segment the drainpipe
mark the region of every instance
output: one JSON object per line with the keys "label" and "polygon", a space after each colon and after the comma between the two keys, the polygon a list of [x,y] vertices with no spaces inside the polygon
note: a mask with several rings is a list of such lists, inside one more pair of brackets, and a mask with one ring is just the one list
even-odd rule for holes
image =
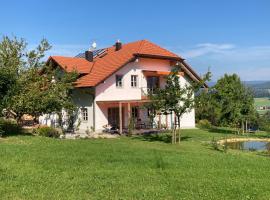
{"label": "drainpipe", "polygon": [[92,99],[93,103],[92,101],[93,105],[92,108],[93,106],[93,127],[94,133],[96,131],[95,128],[95,88],[93,89],[94,93],[93,91],[94,94],[92,94]]}

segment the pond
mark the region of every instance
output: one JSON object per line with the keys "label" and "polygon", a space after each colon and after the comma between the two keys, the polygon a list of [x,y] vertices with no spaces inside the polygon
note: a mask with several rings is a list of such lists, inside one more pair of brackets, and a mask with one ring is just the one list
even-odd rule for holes
{"label": "pond", "polygon": [[266,151],[270,152],[270,142],[268,141],[239,141],[237,142],[228,142],[226,143],[228,148],[233,149],[243,150],[256,151]]}

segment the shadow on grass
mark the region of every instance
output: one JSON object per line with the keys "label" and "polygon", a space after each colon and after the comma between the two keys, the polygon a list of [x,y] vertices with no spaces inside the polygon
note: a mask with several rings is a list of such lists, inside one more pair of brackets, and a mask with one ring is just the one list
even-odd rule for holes
{"label": "shadow on grass", "polygon": [[[161,133],[158,133],[154,134],[144,134],[139,136],[133,137],[133,139],[137,139],[139,140],[151,142],[155,142],[159,141],[157,142],[171,143],[171,140],[172,138],[171,134],[165,133],[167,134]],[[192,137],[186,136],[182,136],[181,139],[181,141],[185,141],[191,138]]]}

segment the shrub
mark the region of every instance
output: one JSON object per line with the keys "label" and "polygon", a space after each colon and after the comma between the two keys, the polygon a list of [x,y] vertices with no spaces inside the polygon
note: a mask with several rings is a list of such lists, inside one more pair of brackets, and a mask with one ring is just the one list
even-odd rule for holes
{"label": "shrub", "polygon": [[1,118],[0,119],[0,136],[4,136],[15,135],[21,134],[22,132],[21,126],[17,124],[18,123],[14,120],[9,120]]}
{"label": "shrub", "polygon": [[49,127],[41,127],[34,130],[34,132],[35,134],[46,137],[59,138],[60,136],[59,130],[58,132],[55,128]]}
{"label": "shrub", "polygon": [[210,122],[208,120],[204,119],[205,120],[200,120],[198,124],[198,127],[205,129],[210,129],[212,126]]}
{"label": "shrub", "polygon": [[219,150],[219,146],[217,141],[213,136],[211,143],[212,146],[214,150]]}
{"label": "shrub", "polygon": [[128,134],[126,135],[131,136],[132,136],[133,132],[135,128],[135,122],[133,117],[132,116],[129,120],[128,129]]}

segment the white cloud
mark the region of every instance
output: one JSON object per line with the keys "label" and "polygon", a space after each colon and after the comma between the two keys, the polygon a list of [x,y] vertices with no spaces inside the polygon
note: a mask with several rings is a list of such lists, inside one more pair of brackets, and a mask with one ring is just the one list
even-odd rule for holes
{"label": "white cloud", "polygon": [[260,46],[251,46],[245,47],[241,46],[237,46],[233,44],[222,44],[204,43],[195,45],[186,51],[179,52],[179,54],[186,58],[189,63],[193,66],[195,70],[202,74],[207,71],[208,67],[210,67],[213,74],[213,80],[217,79],[225,73],[237,73],[244,80],[270,80],[270,45]]}
{"label": "white cloud", "polygon": [[231,44],[220,44],[206,43],[202,43],[197,45],[193,48],[185,52],[181,52],[183,53],[181,55],[186,58],[192,58],[205,55],[207,54],[218,53],[222,53],[228,50],[234,49],[235,47],[235,45]]}

